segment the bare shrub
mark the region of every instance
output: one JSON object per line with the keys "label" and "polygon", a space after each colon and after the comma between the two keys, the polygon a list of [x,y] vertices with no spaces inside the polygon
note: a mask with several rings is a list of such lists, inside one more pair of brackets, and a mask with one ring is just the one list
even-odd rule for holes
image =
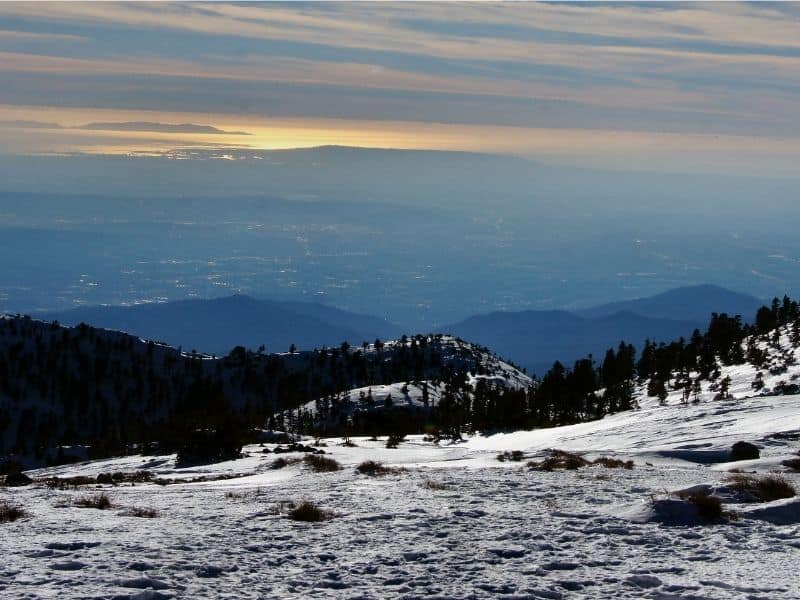
{"label": "bare shrub", "polygon": [[73,504],[78,507],[83,508],[93,508],[102,510],[110,508],[113,506],[108,496],[104,492],[99,494],[91,495],[81,497],[74,500]]}
{"label": "bare shrub", "polygon": [[324,510],[314,503],[310,501],[303,501],[300,505],[293,508],[288,512],[289,518],[296,521],[311,522],[320,522],[328,520],[332,518],[332,512]]}
{"label": "bare shrub", "polygon": [[551,450],[550,455],[538,463],[534,461],[529,462],[528,466],[535,469],[547,471],[551,471],[559,469],[570,470],[574,470],[592,464],[580,455],[560,450]]}
{"label": "bare shrub", "polygon": [[743,492],[751,494],[756,497],[759,501],[764,502],[793,497],[797,494],[793,485],[780,475],[774,474],[761,476],[743,475],[736,474],[729,479],[730,485],[733,489]]}
{"label": "bare shrub", "polygon": [[634,465],[633,460],[623,461],[619,459],[615,459],[610,457],[601,457],[593,461],[593,464],[600,465],[606,468],[613,469],[617,468],[621,468],[629,470],[633,469]]}
{"label": "bare shrub", "polygon": [[505,451],[497,455],[497,460],[502,462],[509,461],[518,462],[522,461],[525,457],[524,453],[518,449],[513,451]]}
{"label": "bare shrub", "polygon": [[302,462],[302,459],[297,457],[279,457],[272,462],[270,466],[271,469],[279,469]]}
{"label": "bare shrub", "polygon": [[378,476],[385,475],[399,471],[399,469],[388,467],[377,461],[370,460],[361,463],[356,467],[356,471],[361,474],[372,476]]}
{"label": "bare shrub", "polygon": [[692,503],[696,508],[699,516],[703,519],[707,521],[713,522],[722,520],[725,515],[722,506],[722,502],[719,497],[698,492],[692,493],[676,493],[677,496]]}
{"label": "bare shrub", "polygon": [[125,483],[145,483],[153,481],[153,476],[151,472],[144,470],[140,471],[128,472],[100,473],[95,480],[97,484],[106,484],[119,485]]}
{"label": "bare shrub", "polygon": [[386,449],[396,449],[401,442],[405,441],[405,434],[392,434],[388,436],[386,443]]}
{"label": "bare shrub", "polygon": [[178,484],[198,483],[202,482],[219,481],[233,479],[241,476],[240,475],[228,473],[204,476],[199,476],[191,478],[157,478],[153,480],[153,483],[163,486]]}
{"label": "bare shrub", "polygon": [[83,486],[96,485],[97,481],[95,477],[80,476],[66,478],[52,477],[36,481],[38,483],[42,483],[49,488],[62,490],[71,489],[76,489]]}
{"label": "bare shrub", "polygon": [[341,470],[342,466],[336,460],[317,455],[306,455],[302,461],[315,472],[332,472]]}
{"label": "bare shrub", "polygon": [[28,516],[28,513],[20,506],[4,501],[0,503],[0,523],[9,523]]}

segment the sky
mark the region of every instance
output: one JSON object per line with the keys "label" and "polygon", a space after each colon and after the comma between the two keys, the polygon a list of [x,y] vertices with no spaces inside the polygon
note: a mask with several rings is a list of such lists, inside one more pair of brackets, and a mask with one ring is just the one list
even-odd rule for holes
{"label": "sky", "polygon": [[499,3],[210,3],[30,3],[0,3],[0,154],[77,153],[165,153],[174,148],[269,149],[331,145],[476,151],[529,157],[543,163],[599,168],[796,177],[800,132],[800,5],[761,3],[621,4]]}

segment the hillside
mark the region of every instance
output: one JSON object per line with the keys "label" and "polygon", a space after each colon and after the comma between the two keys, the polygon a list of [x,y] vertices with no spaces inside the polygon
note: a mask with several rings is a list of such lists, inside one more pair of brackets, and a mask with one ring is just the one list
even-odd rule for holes
{"label": "hillside", "polygon": [[234,295],[229,297],[143,304],[131,306],[89,306],[62,312],[42,313],[35,316],[43,320],[55,321],[72,326],[84,323],[97,327],[127,332],[146,339],[158,340],[173,346],[221,355],[226,354],[237,345],[253,350],[264,344],[268,351],[284,352],[293,344],[299,349],[311,349],[324,346],[337,346],[344,340],[356,345],[368,340],[397,338],[403,333],[397,326],[377,317],[353,313],[320,304],[302,302],[261,300],[242,295]]}
{"label": "hillside", "polygon": [[575,311],[579,315],[590,319],[608,316],[623,312],[627,312],[655,319],[668,319],[699,322],[705,323],[712,312],[743,315],[749,318],[762,305],[762,301],[750,295],[736,292],[715,285],[705,284],[677,288],[652,296],[610,303]]}
{"label": "hillside", "polygon": [[[524,432],[472,436],[459,443],[434,443],[419,435],[403,440],[395,450],[386,447],[386,439],[322,439],[314,449],[339,466],[330,472],[315,472],[302,451],[286,452],[286,444],[268,443],[244,447],[245,457],[213,465],[179,467],[173,454],[123,457],[31,471],[33,486],[3,489],[4,497],[27,511],[27,517],[1,526],[0,547],[7,571],[27,574],[6,578],[0,585],[7,596],[59,595],[67,572],[72,594],[111,597],[221,596],[235,589],[237,597],[337,597],[612,598],[690,598],[795,600],[800,579],[795,572],[800,504],[796,497],[763,502],[744,500],[732,492],[730,469],[764,474],[777,469],[788,483],[800,487],[800,476],[780,464],[798,450],[798,395],[717,401],[704,396],[698,405],[653,405],[579,425]],[[630,469],[612,469],[598,463],[573,470],[538,470],[523,462],[543,460],[553,447],[582,452],[587,460],[601,456],[634,461]],[[725,498],[724,509],[736,512],[735,520],[704,521],[677,492],[705,488]],[[695,454],[713,451],[719,456],[740,439],[761,445],[761,460],[706,465]],[[329,513],[322,523],[292,521],[291,509],[308,500]],[[124,485],[95,483],[102,473],[138,473],[145,469],[153,481]],[[106,493],[112,506],[104,510],[80,508],[80,501]],[[356,470],[366,461],[379,461],[386,472],[374,477]],[[523,461],[497,460],[501,451],[520,451]],[[57,477],[89,482],[59,489]]]}
{"label": "hillside", "polygon": [[756,298],[711,285],[702,285],[675,289],[655,296],[603,305],[577,311],[508,311],[479,315],[439,328],[443,332],[448,332],[466,339],[479,340],[497,352],[523,366],[530,372],[541,376],[558,360],[567,365],[588,354],[599,358],[605,350],[624,341],[640,348],[647,339],[658,342],[668,342],[683,337],[688,339],[694,330],[705,328],[712,312],[742,315],[749,320],[763,303]]}
{"label": "hillside", "polygon": [[[27,471],[30,485],[0,488],[7,505],[25,511],[20,519],[4,524],[0,545],[9,572],[28,574],[0,581],[0,591],[10,596],[54,595],[64,581],[51,573],[79,573],[70,583],[73,593],[118,597],[219,596],[234,588],[240,597],[291,596],[579,598],[626,597],[794,600],[800,581],[796,573],[800,435],[800,307],[789,299],[760,310],[752,328],[728,316],[716,316],[705,331],[689,341],[646,347],[628,374],[615,380],[634,357],[624,345],[606,356],[593,389],[575,397],[578,381],[593,371],[584,363],[536,382],[482,348],[450,337],[417,337],[375,346],[264,356],[238,351],[226,358],[193,357],[122,334],[82,327],[71,329],[19,318],[0,321],[1,365],[11,365],[10,374],[31,373],[30,387],[45,373],[29,361],[31,347],[62,378],[92,367],[85,352],[102,348],[111,364],[126,357],[158,382],[160,371],[147,360],[148,352],[164,363],[171,356],[182,369],[237,382],[242,392],[263,384],[258,369],[272,364],[272,382],[288,382],[300,374],[305,383],[295,388],[314,397],[278,414],[286,427],[312,429],[316,437],[273,438],[244,446],[241,456],[212,464],[183,464],[171,449]],[[386,438],[356,435],[359,420],[374,433],[415,413],[436,426],[424,434]],[[552,417],[573,409],[582,423],[522,430],[532,415]],[[510,411],[506,429],[473,431],[487,406]],[[734,461],[730,450],[738,441],[756,445],[759,457]],[[321,521],[310,523],[295,520],[302,502],[312,502]],[[349,366],[357,355],[372,379],[366,386]],[[631,408],[595,417],[629,392]],[[320,392],[306,381],[308,372],[317,374],[328,391]],[[775,481],[769,495],[755,496],[756,483]],[[571,467],[544,467],[557,456],[570,457]],[[4,405],[13,409],[25,398],[12,390]],[[325,430],[341,428],[347,437],[316,438]],[[548,405],[555,389],[562,399]],[[459,436],[436,435],[450,428]]]}
{"label": "hillside", "polygon": [[[21,317],[0,317],[0,455],[9,452],[42,460],[58,445],[91,445],[94,453],[129,452],[131,444],[150,442],[173,444],[194,427],[241,428],[265,427],[274,413],[277,421],[270,424],[283,426],[282,413],[318,398],[335,395],[352,388],[406,382],[437,381],[461,390],[473,372],[488,375],[513,372],[519,381],[530,382],[525,376],[491,356],[485,349],[444,336],[402,338],[398,341],[273,354],[249,352],[240,346],[222,358],[185,352],[126,334],[82,325],[72,328]],[[421,430],[418,422],[410,432]],[[431,417],[419,415],[420,422]]]}
{"label": "hillside", "polygon": [[[513,366],[471,344],[450,339],[452,350],[472,358],[464,365],[463,377],[444,379],[429,379],[365,386],[318,398],[284,414],[283,418],[291,430],[321,434],[345,431],[357,432],[389,433],[425,430],[432,432],[448,425],[455,426],[450,435],[460,435],[461,424],[453,419],[456,413],[462,413],[462,422],[470,412],[475,420],[480,419],[481,412],[491,414],[500,420],[507,411],[511,420],[518,417],[534,384],[531,378]],[[509,420],[504,426],[512,425]]]}
{"label": "hillside", "polygon": [[[315,434],[419,433],[425,431],[456,439],[470,432],[500,429],[529,429],[590,421],[635,407],[643,393],[667,403],[671,394],[680,393],[684,404],[712,392],[721,399],[750,390],[788,394],[797,391],[794,354],[800,342],[800,306],[787,297],[759,310],[751,327],[737,317],[714,313],[706,330],[667,344],[648,343],[638,353],[630,343],[608,348],[601,357],[576,360],[572,366],[557,364],[535,381],[485,348],[444,335],[404,337],[395,341],[286,353],[251,352],[239,346],[222,358],[190,353],[125,334],[83,325],[70,328],[18,316],[0,319],[0,421],[4,451],[45,459],[57,445],[90,444],[94,453],[129,451],[138,443],[155,442],[175,446],[198,428],[244,436],[248,428],[266,427]],[[634,317],[625,315],[604,320],[616,335]],[[557,319],[549,319],[550,334],[558,336]]]}
{"label": "hillside", "polygon": [[497,312],[473,317],[440,329],[464,338],[480,340],[500,354],[508,357],[524,367],[530,372],[541,376],[558,360],[566,365],[588,354],[599,357],[609,348],[624,340],[632,343],[638,347],[647,339],[663,341],[690,336],[694,329],[704,327],[705,321],[695,321],[651,318],[628,312],[593,318],[588,318],[564,311],[524,311],[520,312]]}

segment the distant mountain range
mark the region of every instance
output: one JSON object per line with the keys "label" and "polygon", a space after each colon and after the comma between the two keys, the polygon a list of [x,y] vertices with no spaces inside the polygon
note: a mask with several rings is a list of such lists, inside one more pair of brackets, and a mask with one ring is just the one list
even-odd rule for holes
{"label": "distant mountain range", "polygon": [[[529,311],[488,313],[438,328],[437,332],[454,334],[466,340],[482,344],[533,373],[543,374],[557,359],[567,364],[590,353],[601,361],[605,350],[623,340],[639,347],[645,339],[668,342],[681,336],[689,337],[695,328],[705,329],[712,311],[739,315],[749,321],[763,302],[757,298],[708,284],[675,289],[655,296],[603,305],[577,311]],[[268,351],[286,351],[293,343],[300,349],[337,345],[344,341],[354,344],[381,339],[396,339],[404,333],[417,334],[378,317],[354,313],[315,303],[259,300],[241,294],[224,298],[147,304],[126,307],[114,306],[82,307],[68,311],[37,314],[37,318],[73,325],[83,322],[99,327],[132,333],[144,338],[218,355],[225,354],[238,345],[254,349],[264,344]]]}
{"label": "distant mountain range", "polygon": [[745,320],[752,319],[756,311],[764,302],[750,295],[734,292],[719,286],[705,284],[694,286],[676,288],[654,296],[625,301],[615,302],[581,310],[575,311],[578,315],[588,318],[606,317],[621,312],[631,312],[641,316],[660,319],[687,320],[706,323],[713,312],[742,315]]}
{"label": "distant mountain range", "polygon": [[532,373],[543,374],[557,359],[570,366],[573,361],[590,353],[598,360],[602,360],[605,350],[623,340],[640,348],[645,339],[668,342],[683,336],[688,338],[696,328],[703,330],[707,325],[712,312],[742,315],[745,321],[751,320],[763,302],[757,298],[711,285],[701,285],[674,289],[655,296],[604,305],[574,312],[558,311],[538,311],[498,312],[475,316],[442,328],[442,330],[486,345],[498,354],[514,361]]}
{"label": "distant mountain range", "polygon": [[36,314],[37,318],[49,321],[56,320],[65,325],[76,325],[82,322],[98,327],[131,333],[143,338],[164,342],[188,350],[194,349],[211,354],[224,355],[237,345],[256,350],[262,343],[269,352],[285,352],[294,343],[299,350],[337,345],[346,340],[352,344],[400,337],[403,332],[401,328],[377,317],[358,314],[315,303],[259,300],[241,294],[217,299],[192,300],[124,306],[102,306],[84,307],[62,312]]}

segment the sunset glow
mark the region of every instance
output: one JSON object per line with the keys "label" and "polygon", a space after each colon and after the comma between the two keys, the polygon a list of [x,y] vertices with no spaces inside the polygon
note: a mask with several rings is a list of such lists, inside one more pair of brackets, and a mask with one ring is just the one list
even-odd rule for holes
{"label": "sunset glow", "polygon": [[[164,152],[176,147],[274,149],[330,145],[475,151],[513,154],[547,162],[625,168],[737,172],[768,171],[780,176],[791,174],[798,146],[800,93],[784,82],[800,79],[800,25],[792,5],[620,5],[518,4],[500,8],[486,3],[453,7],[440,4],[306,5],[301,12],[279,4],[0,4],[0,78],[0,153],[97,153]],[[101,121],[103,129],[85,127]]]}

